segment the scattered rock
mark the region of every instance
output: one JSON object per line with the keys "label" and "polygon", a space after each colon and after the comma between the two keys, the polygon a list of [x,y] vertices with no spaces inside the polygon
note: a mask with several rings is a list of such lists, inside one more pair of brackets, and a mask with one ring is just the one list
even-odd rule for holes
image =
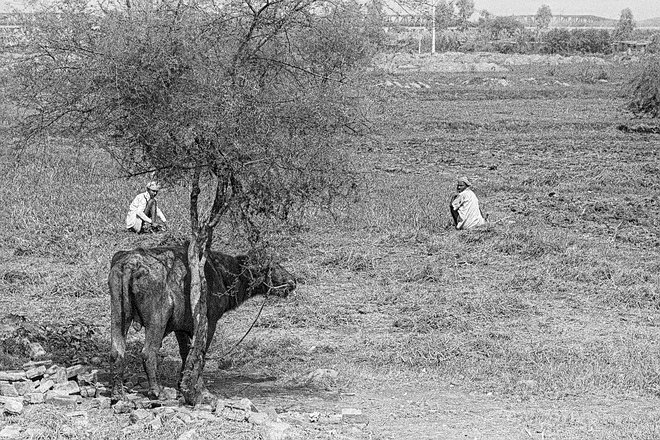
{"label": "scattered rock", "polygon": [[78,408],[79,396],[63,395],[50,392],[46,394],[45,402],[57,406],[70,409],[74,409]]}
{"label": "scattered rock", "polygon": [[314,371],[307,375],[306,380],[306,384],[314,386],[318,388],[328,389],[334,386],[339,375],[337,371],[332,369],[318,369]]}
{"label": "scattered rock", "polygon": [[88,413],[85,411],[75,411],[73,412],[67,413],[66,415],[75,425],[79,427],[88,425],[89,424]]}
{"label": "scattered rock", "polygon": [[19,394],[16,388],[13,384],[7,383],[3,383],[1,384],[0,385],[0,395],[2,396],[13,397],[17,397],[20,395]]}
{"label": "scattered rock", "polygon": [[290,424],[282,422],[276,422],[272,421],[260,427],[261,437],[264,440],[291,440],[299,437],[298,432]]}
{"label": "scattered rock", "polygon": [[360,423],[366,423],[368,422],[367,418],[363,414],[361,410],[352,408],[343,408],[341,415],[342,422],[351,424]]}
{"label": "scattered rock", "polygon": [[163,427],[162,421],[160,417],[161,416],[156,416],[154,419],[149,422],[147,426],[148,426],[154,431],[156,431]]}
{"label": "scattered rock", "polygon": [[36,385],[33,381],[25,380],[27,381],[23,381],[14,383],[14,386],[18,393],[18,395],[23,396],[29,393],[33,392],[36,387]]}
{"label": "scattered rock", "polygon": [[30,358],[32,359],[36,359],[41,358],[46,356],[47,354],[43,347],[38,343],[30,343],[29,346],[30,354]]}
{"label": "scattered rock", "polygon": [[79,385],[74,381],[67,381],[63,383],[57,383],[54,387],[54,392],[60,393],[66,395],[77,394],[81,392]]}
{"label": "scattered rock", "polygon": [[264,425],[269,422],[271,421],[271,420],[268,414],[259,412],[251,412],[248,416],[248,422],[249,422],[256,425]]}
{"label": "scattered rock", "polygon": [[77,377],[79,384],[88,385],[95,385],[98,381],[98,370],[93,370],[89,372],[83,372],[78,374]]}
{"label": "scattered rock", "polygon": [[318,422],[321,424],[340,424],[342,421],[342,415],[340,414],[333,414],[329,415],[321,415]]}
{"label": "scattered rock", "polygon": [[91,405],[93,408],[106,409],[112,408],[111,407],[111,399],[107,397],[97,397],[92,400]]}
{"label": "scattered rock", "polygon": [[97,390],[96,387],[92,386],[86,386],[84,385],[80,387],[80,394],[83,398],[87,398],[92,397],[90,398],[96,397]]}
{"label": "scattered rock", "polygon": [[196,429],[191,429],[181,434],[183,435],[179,436],[177,440],[194,440],[198,438],[197,434]]}
{"label": "scattered rock", "polygon": [[44,373],[47,365],[48,366],[49,366],[53,364],[53,360],[42,360],[38,361],[31,361],[26,363],[22,365],[23,368],[27,370],[37,367],[44,366]]}
{"label": "scattered rock", "polygon": [[129,417],[129,421],[133,424],[140,422],[145,422],[149,420],[153,417],[154,417],[153,413],[145,409],[138,409],[131,412]]}
{"label": "scattered rock", "polygon": [[162,400],[176,400],[177,398],[177,390],[173,388],[168,387],[164,387],[161,392],[160,397]]}
{"label": "scattered rock", "polygon": [[536,380],[520,380],[517,384],[527,388],[532,389],[536,388],[538,384]]}
{"label": "scattered rock", "polygon": [[44,375],[46,371],[46,367],[42,365],[40,366],[36,366],[31,368],[26,371],[26,378],[31,380],[36,379],[43,376]]}
{"label": "scattered rock", "polygon": [[46,429],[42,427],[28,427],[24,432],[24,437],[29,439],[42,438],[46,437],[45,432],[46,434]]}
{"label": "scattered rock", "polygon": [[113,409],[115,414],[119,414],[130,413],[134,408],[134,406],[131,402],[127,401],[121,400],[114,405]]}
{"label": "scattered rock", "polygon": [[154,402],[147,398],[142,398],[134,400],[132,402],[135,408],[140,409],[150,409],[154,407],[154,405],[160,405],[160,402]]}
{"label": "scattered rock", "polygon": [[25,371],[19,370],[15,370],[17,371],[0,371],[0,381],[7,381],[11,382],[20,381],[26,379],[26,376]]}
{"label": "scattered rock", "polygon": [[67,379],[71,379],[76,377],[86,372],[87,371],[87,367],[83,365],[79,364],[72,366],[66,368],[66,375]]}
{"label": "scattered rock", "polygon": [[49,375],[54,380],[56,384],[62,384],[67,382],[68,380],[67,372],[66,368],[62,367],[58,367],[53,374]]}
{"label": "scattered rock", "polygon": [[8,425],[3,428],[0,432],[0,438],[17,438],[21,436],[21,431],[20,427],[12,425]]}
{"label": "scattered rock", "polygon": [[0,397],[0,401],[3,405],[3,411],[8,414],[13,415],[17,415],[22,413],[24,408],[22,401],[22,398],[12,397]]}
{"label": "scattered rock", "polygon": [[186,425],[190,424],[193,420],[193,418],[190,414],[183,412],[179,412],[176,414],[176,418],[178,418],[182,423]]}
{"label": "scattered rock", "polygon": [[33,392],[25,395],[26,400],[31,404],[38,404],[45,403],[45,393]]}
{"label": "scattered rock", "polygon": [[50,376],[54,375],[58,370],[60,368],[58,365],[54,364],[52,365],[46,369],[45,374],[45,375]]}
{"label": "scattered rock", "polygon": [[77,434],[77,430],[67,425],[61,425],[59,429],[61,434],[65,436],[66,437],[72,437],[76,435]]}
{"label": "scattered rock", "polygon": [[206,421],[212,421],[216,419],[215,415],[210,412],[206,411],[196,411],[192,413],[193,417],[199,420]]}
{"label": "scattered rock", "polygon": [[48,379],[43,379],[40,384],[36,389],[35,392],[42,393],[44,393],[51,389],[55,384],[54,380]]}
{"label": "scattered rock", "polygon": [[216,408],[216,414],[227,419],[237,421],[246,421],[253,412],[258,412],[257,408],[253,404],[249,399],[245,398],[238,401],[228,401],[218,400]]}
{"label": "scattered rock", "polygon": [[214,408],[212,405],[208,404],[199,404],[194,407],[194,411],[204,411],[211,412],[215,409]]}

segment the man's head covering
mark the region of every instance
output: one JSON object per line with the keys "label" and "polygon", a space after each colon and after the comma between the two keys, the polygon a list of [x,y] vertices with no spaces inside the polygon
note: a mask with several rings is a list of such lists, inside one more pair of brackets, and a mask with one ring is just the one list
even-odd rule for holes
{"label": "man's head covering", "polygon": [[155,181],[150,181],[146,186],[147,189],[150,190],[155,191],[159,191],[160,189],[160,185]]}
{"label": "man's head covering", "polygon": [[458,178],[457,181],[459,183],[461,182],[468,186],[471,186],[471,182],[469,180],[466,176],[462,176]]}

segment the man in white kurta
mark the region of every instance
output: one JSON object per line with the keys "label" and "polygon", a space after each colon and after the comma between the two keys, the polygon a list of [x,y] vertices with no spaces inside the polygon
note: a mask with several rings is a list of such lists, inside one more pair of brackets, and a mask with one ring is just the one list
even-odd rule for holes
{"label": "man in white kurta", "polygon": [[460,177],[457,181],[457,193],[452,198],[450,202],[450,209],[455,226],[457,230],[468,229],[478,226],[483,225],[485,221],[481,213],[478,200],[475,194],[470,188],[471,184],[467,177]]}
{"label": "man in white kurta", "polygon": [[158,207],[155,199],[160,187],[156,182],[149,182],[146,187],[147,191],[136,196],[130,205],[126,218],[126,226],[127,230],[135,232],[146,232],[157,231],[162,228],[163,224],[167,221],[164,215]]}

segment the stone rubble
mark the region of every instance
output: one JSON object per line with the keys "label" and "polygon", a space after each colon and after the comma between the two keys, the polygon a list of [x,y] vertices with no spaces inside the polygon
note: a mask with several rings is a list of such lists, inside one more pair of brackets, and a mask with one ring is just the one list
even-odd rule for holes
{"label": "stone rubble", "polygon": [[[86,365],[77,364],[67,367],[55,364],[52,360],[39,360],[25,363],[22,370],[0,371],[0,412],[15,414],[22,414],[24,404],[33,405],[47,403],[76,410],[83,398],[97,398],[105,391],[105,387],[97,381],[97,370],[90,370]],[[36,343],[33,350],[41,356]]]}
{"label": "stone rubble", "polygon": [[[352,425],[368,423],[367,417],[358,409],[346,408],[339,414],[323,414],[318,412],[302,413],[290,412],[279,414],[269,407],[261,411],[247,398],[233,400],[220,398],[210,404],[205,401],[192,408],[182,405],[176,389],[164,388],[160,400],[151,400],[147,397],[144,377],[129,378],[134,387],[129,387],[124,399],[113,403],[105,385],[98,381],[98,371],[89,366],[78,364],[65,367],[48,361],[34,361],[24,364],[22,370],[0,371],[0,414],[19,415],[23,413],[25,405],[36,405],[49,404],[64,410],[72,423],[79,427],[89,423],[87,410],[92,408],[111,411],[126,418],[129,424],[120,431],[126,434],[145,428],[155,432],[164,427],[163,422],[167,421],[190,427],[181,435],[180,439],[193,438],[196,432],[195,427],[201,424],[210,423],[219,418],[253,425],[264,439],[279,440],[304,438],[304,427],[339,424]],[[338,374],[335,370],[319,369],[309,374],[306,381],[311,384],[324,384],[337,379]],[[27,431],[12,424],[2,428],[1,438],[23,438]]]}

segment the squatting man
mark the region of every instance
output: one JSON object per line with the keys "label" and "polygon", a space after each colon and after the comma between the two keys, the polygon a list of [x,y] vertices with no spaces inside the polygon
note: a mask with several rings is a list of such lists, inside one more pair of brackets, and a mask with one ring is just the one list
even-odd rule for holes
{"label": "squatting man", "polygon": [[153,181],[146,184],[146,191],[137,195],[130,205],[126,218],[126,227],[128,231],[139,233],[156,232],[162,231],[167,221],[165,217],[157,205],[156,197],[160,189],[159,183]]}
{"label": "squatting man", "polygon": [[457,179],[456,194],[451,195],[449,206],[453,221],[453,224],[457,230],[468,229],[485,224],[485,220],[482,214],[477,197],[474,192],[470,189],[471,184],[467,177],[462,176]]}

